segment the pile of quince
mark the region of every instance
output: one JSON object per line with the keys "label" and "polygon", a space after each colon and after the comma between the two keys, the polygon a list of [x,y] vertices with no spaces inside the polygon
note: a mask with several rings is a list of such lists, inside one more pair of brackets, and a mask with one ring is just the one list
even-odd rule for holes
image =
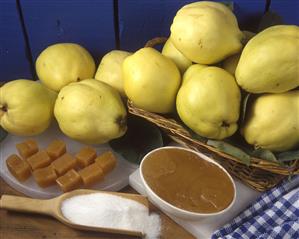
{"label": "pile of quince", "polygon": [[127,128],[126,123],[127,112],[120,95],[117,90],[105,83],[94,79],[95,69],[95,63],[89,52],[78,44],[66,43],[60,43],[48,47],[40,54],[36,61],[36,71],[39,78],[40,82],[22,79],[12,81],[5,84],[0,88],[0,108],[1,126],[8,132],[16,135],[27,136],[36,135],[45,131],[55,117],[62,132],[71,138],[89,144],[96,144],[105,143],[124,134]]}
{"label": "pile of quince", "polygon": [[[54,115],[62,131],[71,138],[87,143],[103,143],[123,135],[126,130],[126,110],[122,99],[129,98],[134,105],[148,111],[163,114],[176,112],[183,123],[199,135],[209,139],[221,140],[233,135],[239,130],[249,144],[276,152],[291,150],[299,145],[299,27],[292,25],[279,25],[270,27],[256,34],[240,30],[235,16],[229,8],[221,3],[202,1],[186,5],[177,12],[170,29],[171,33],[161,53],[153,48],[147,47],[140,49],[134,53],[116,50],[110,52],[103,57],[96,72],[93,58],[84,48],[76,44],[65,43],[50,46],[41,53],[36,62],[36,70],[41,83],[25,80],[18,80],[10,82],[1,87],[0,108],[1,126],[9,132],[21,135],[31,135],[40,133],[48,127]],[[254,95],[252,104],[247,107],[245,120],[240,122],[242,94],[247,92]]]}
{"label": "pile of quince", "polygon": [[[247,142],[255,147],[278,152],[290,150],[299,145],[299,70],[299,27],[292,25],[279,25],[270,27],[257,34],[245,31],[240,31],[236,17],[228,7],[221,3],[202,1],[189,4],[183,7],[177,12],[170,29],[171,33],[161,53],[152,48],[144,48],[127,57],[122,64],[122,75],[124,83],[124,90],[129,99],[137,106],[148,111],[165,114],[176,110],[183,123],[199,135],[209,139],[222,140],[233,135],[239,130]],[[244,98],[242,95],[251,93],[252,104],[247,105],[245,120],[240,120],[241,110]]]}

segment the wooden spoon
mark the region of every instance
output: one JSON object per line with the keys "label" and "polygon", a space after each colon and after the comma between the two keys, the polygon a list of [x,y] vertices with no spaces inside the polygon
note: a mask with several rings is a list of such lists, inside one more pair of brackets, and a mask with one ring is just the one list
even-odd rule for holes
{"label": "wooden spoon", "polygon": [[87,230],[118,234],[142,237],[144,236],[142,232],[119,229],[100,227],[89,226],[81,225],[73,223],[64,217],[61,211],[61,206],[62,202],[66,199],[74,196],[95,193],[106,193],[137,201],[147,207],[149,206],[147,198],[141,195],[135,194],[122,193],[114,192],[108,192],[92,190],[83,189],[79,189],[61,195],[55,198],[46,200],[34,199],[23,197],[8,195],[2,195],[0,202],[0,208],[21,212],[36,213],[40,214],[49,215],[55,218],[66,225],[73,228],[83,230]]}

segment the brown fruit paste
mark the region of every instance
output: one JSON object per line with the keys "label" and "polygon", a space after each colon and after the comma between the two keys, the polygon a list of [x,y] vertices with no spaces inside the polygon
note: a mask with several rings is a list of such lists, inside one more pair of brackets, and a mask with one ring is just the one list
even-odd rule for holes
{"label": "brown fruit paste", "polygon": [[177,207],[188,211],[202,213],[214,213],[222,210],[229,206],[233,199],[234,195],[234,188],[230,179],[224,171],[220,167],[201,158],[196,154],[188,151],[171,148],[156,151],[149,155],[147,159],[143,162],[142,169],[145,181],[146,181],[151,189],[160,197],[169,203]]}

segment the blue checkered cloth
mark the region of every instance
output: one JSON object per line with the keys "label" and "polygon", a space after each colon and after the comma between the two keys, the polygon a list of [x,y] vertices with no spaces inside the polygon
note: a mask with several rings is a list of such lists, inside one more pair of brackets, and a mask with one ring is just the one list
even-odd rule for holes
{"label": "blue checkered cloth", "polygon": [[280,185],[264,193],[252,204],[232,221],[213,233],[212,239],[280,239],[299,239],[299,175],[291,177],[291,179],[287,179]]}

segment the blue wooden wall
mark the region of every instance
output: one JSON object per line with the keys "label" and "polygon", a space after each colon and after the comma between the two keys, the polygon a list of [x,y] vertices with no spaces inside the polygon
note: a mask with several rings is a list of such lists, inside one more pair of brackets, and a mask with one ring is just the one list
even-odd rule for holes
{"label": "blue wooden wall", "polygon": [[97,61],[105,52],[115,49],[114,15],[114,8],[113,1],[107,0],[50,0],[46,1],[36,0],[27,0],[25,1],[21,1],[21,6],[24,18],[25,26],[27,31],[33,58],[35,60],[43,49],[54,43],[63,42],[74,42],[79,44],[88,49]]}
{"label": "blue wooden wall", "polygon": [[[121,0],[119,3],[119,24],[120,46],[123,49],[134,51],[142,47],[146,42],[146,41],[158,36],[169,36],[170,31],[169,31],[172,20],[178,9],[186,4],[195,1],[193,0],[143,0],[139,1],[133,0]],[[264,12],[266,4],[266,0],[233,0],[233,8],[239,22],[241,29],[254,30],[261,18]],[[226,3],[231,1],[221,1]]]}
{"label": "blue wooden wall", "polygon": [[[35,78],[34,62],[41,51],[49,45],[59,42],[76,42],[87,48],[98,62],[105,53],[116,48],[133,51],[144,46],[146,41],[157,36],[168,36],[170,25],[177,10],[184,5],[197,0],[0,0],[0,81],[7,81],[19,78]],[[221,2],[232,3],[234,12],[237,17],[241,29],[255,31],[260,20],[266,10],[270,10],[280,14],[286,24],[299,24],[299,1],[295,0],[225,0]]]}
{"label": "blue wooden wall", "polygon": [[18,78],[30,78],[32,77],[31,73],[29,52],[26,45],[22,29],[21,22],[17,5],[15,1],[7,0],[0,0],[0,81],[5,81],[12,80]]}
{"label": "blue wooden wall", "polygon": [[281,16],[284,23],[287,24],[294,24],[299,25],[299,0],[291,0],[287,1],[281,0],[273,0],[271,1],[270,10],[277,13]]}

